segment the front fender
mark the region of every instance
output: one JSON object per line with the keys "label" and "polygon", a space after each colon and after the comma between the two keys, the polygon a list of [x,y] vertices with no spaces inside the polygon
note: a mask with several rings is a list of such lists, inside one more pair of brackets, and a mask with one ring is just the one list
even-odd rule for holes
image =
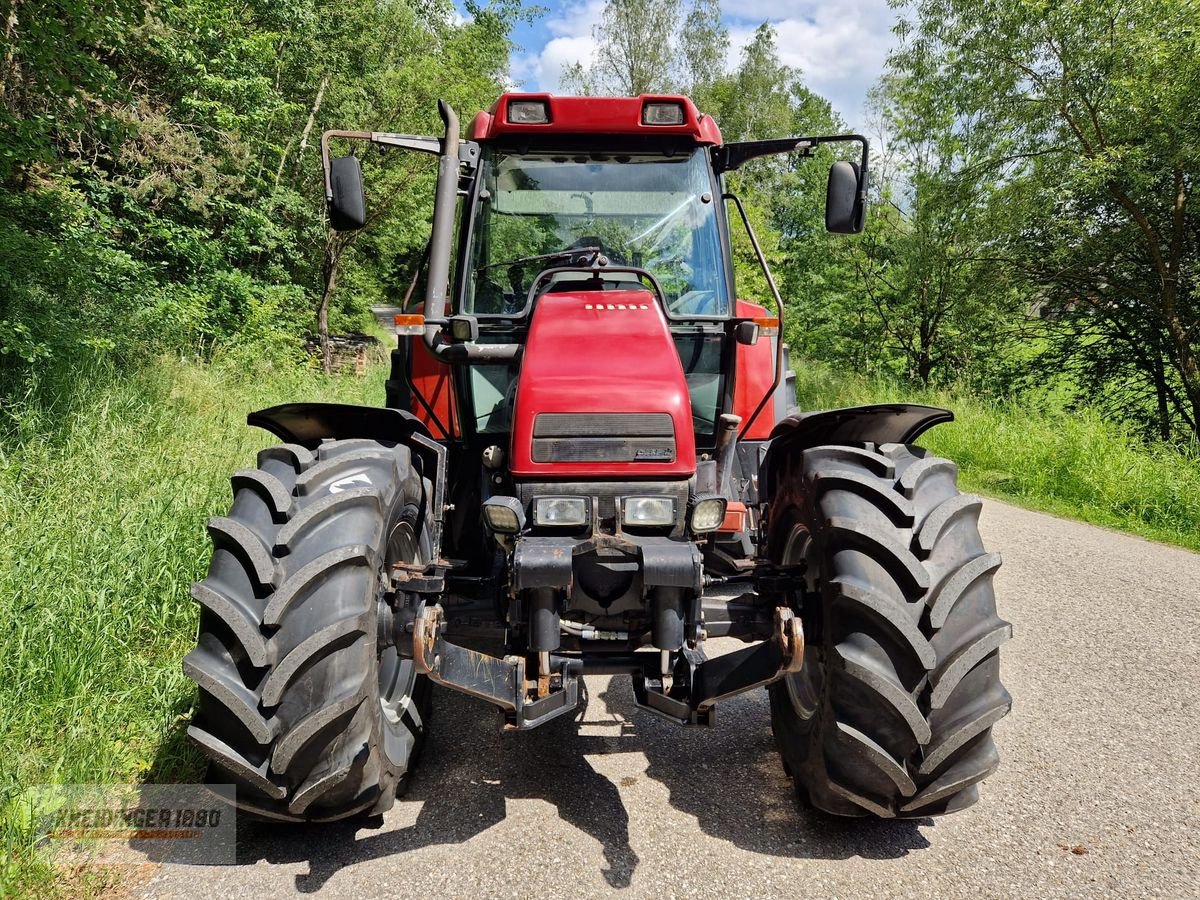
{"label": "front fender", "polygon": [[799,460],[806,449],[829,444],[886,443],[910,444],[931,427],[954,420],[953,412],[942,408],[911,404],[878,404],[872,405],[798,414],[786,417],[777,424],[771,434],[769,447],[759,471],[759,497],[774,498],[776,482]]}
{"label": "front fender", "polygon": [[414,415],[404,410],[331,403],[293,403],[280,405],[250,413],[247,418],[248,425],[263,428],[284,441],[315,449],[323,439],[364,439],[404,444],[410,448],[422,479],[426,481],[425,511],[428,518],[433,559],[440,560],[444,521],[447,462],[447,447],[433,439],[424,423]]}
{"label": "front fender", "polygon": [[361,438],[409,444],[414,435],[430,438],[428,428],[414,415],[404,410],[333,403],[289,403],[250,413],[247,418],[248,424],[268,431],[284,441],[311,447],[326,439],[344,439]]}

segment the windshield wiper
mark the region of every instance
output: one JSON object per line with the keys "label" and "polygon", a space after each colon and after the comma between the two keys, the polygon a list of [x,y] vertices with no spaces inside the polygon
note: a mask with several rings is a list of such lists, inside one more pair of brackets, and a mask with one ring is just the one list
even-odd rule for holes
{"label": "windshield wiper", "polygon": [[517,258],[493,263],[478,267],[475,272],[481,272],[493,268],[507,266],[516,266],[534,262],[546,261],[579,255],[594,258],[601,253],[601,248],[596,246],[576,247],[545,254]]}

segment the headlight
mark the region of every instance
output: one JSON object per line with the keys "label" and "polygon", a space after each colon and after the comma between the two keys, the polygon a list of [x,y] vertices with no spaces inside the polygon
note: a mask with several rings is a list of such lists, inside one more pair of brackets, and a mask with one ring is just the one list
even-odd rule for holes
{"label": "headlight", "polygon": [[584,527],[588,522],[588,501],[581,497],[543,497],[535,499],[533,507],[534,523],[538,526],[561,527]]}
{"label": "headlight", "polygon": [[623,507],[623,522],[625,526],[669,526],[675,524],[675,502],[673,497],[640,497],[626,498]]}
{"label": "headlight", "polygon": [[483,516],[488,527],[494,532],[500,534],[517,534],[524,528],[525,522],[524,510],[519,500],[514,497],[498,496],[489,497],[483,504],[482,509]]}
{"label": "headlight", "polygon": [[712,497],[698,500],[692,508],[689,526],[692,532],[697,533],[711,532],[719,528],[725,518],[727,502],[725,497]]}
{"label": "headlight", "polygon": [[684,113],[683,104],[676,102],[648,102],[643,106],[642,125],[682,125],[684,121]]}
{"label": "headlight", "polygon": [[510,124],[545,124],[550,121],[547,101],[541,100],[510,100],[508,106],[508,120]]}

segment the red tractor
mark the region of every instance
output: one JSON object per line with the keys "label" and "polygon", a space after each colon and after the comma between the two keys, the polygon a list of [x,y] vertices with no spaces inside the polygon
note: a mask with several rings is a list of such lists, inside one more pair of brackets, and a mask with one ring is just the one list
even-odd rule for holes
{"label": "red tractor", "polygon": [[[189,736],[212,759],[215,780],[236,782],[239,807],[270,819],[322,821],[387,810],[410,775],[426,730],[433,682],[496,704],[507,729],[524,730],[577,710],[586,673],[630,675],[639,706],[684,725],[711,725],[721,700],[766,686],[782,763],[805,801],[832,814],[923,817],[963,809],[998,763],[991,728],[1010,708],[996,653],[1012,628],[997,616],[991,581],[1000,557],[984,550],[976,528],[981,500],[957,491],[955,466],[912,444],[927,428],[953,419],[947,410],[899,403],[803,414],[796,410],[780,328],[785,309],[759,251],[777,313],[736,298],[729,229],[740,219],[758,249],[741,203],[724,187],[724,175],[751,158],[772,154],[808,155],[834,141],[858,144],[857,162],[836,161],[828,174],[826,228],[846,234],[863,229],[868,142],[857,134],[724,144],[716,124],[685,97],[579,98],[509,93],[475,119],[464,141],[454,111],[441,103],[442,138],[363,132],[328,132],[322,144],[332,227],[351,230],[365,224],[365,197],[357,157],[329,158],[329,139],[360,139],[440,157],[422,313],[399,317],[385,408],[299,402],[256,412],[248,420],[282,439],[232,478],[233,509],[208,524],[215,548],[209,573],[191,592],[201,608],[198,645],[183,661],[200,694]],[[723,636],[749,646],[709,658],[705,644]]]}

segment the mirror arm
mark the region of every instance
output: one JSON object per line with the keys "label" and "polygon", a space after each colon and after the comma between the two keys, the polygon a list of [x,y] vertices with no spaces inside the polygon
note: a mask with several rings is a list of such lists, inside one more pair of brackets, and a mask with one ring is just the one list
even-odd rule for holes
{"label": "mirror arm", "polygon": [[330,169],[330,141],[337,138],[368,141],[381,146],[395,147],[438,155],[441,151],[441,140],[435,137],[419,136],[381,132],[330,130],[323,133],[321,139],[321,151],[326,201],[331,201],[333,196]]}
{"label": "mirror arm", "polygon": [[[862,144],[861,172],[866,174],[869,151],[869,142],[865,136],[858,134],[797,137],[757,141],[737,142],[714,147],[712,151],[713,165],[717,174],[736,170],[748,160],[765,156],[796,152],[800,152],[805,156],[811,156],[818,146],[830,143],[855,142]],[[862,191],[864,202],[866,179],[862,178]]]}
{"label": "mirror arm", "polygon": [[333,198],[330,159],[330,140],[334,138],[361,139],[371,140],[372,132],[354,131],[330,130],[322,134],[320,143],[324,182],[325,197],[328,204]]}
{"label": "mirror arm", "polygon": [[775,392],[778,388],[783,376],[785,323],[785,306],[742,202],[735,194],[727,192],[722,195],[722,201],[731,201],[736,205],[754,251],[767,280],[770,291],[776,304],[779,323],[779,333],[777,341],[773,382],[751,415],[746,419],[738,436],[738,441],[742,440]]}

